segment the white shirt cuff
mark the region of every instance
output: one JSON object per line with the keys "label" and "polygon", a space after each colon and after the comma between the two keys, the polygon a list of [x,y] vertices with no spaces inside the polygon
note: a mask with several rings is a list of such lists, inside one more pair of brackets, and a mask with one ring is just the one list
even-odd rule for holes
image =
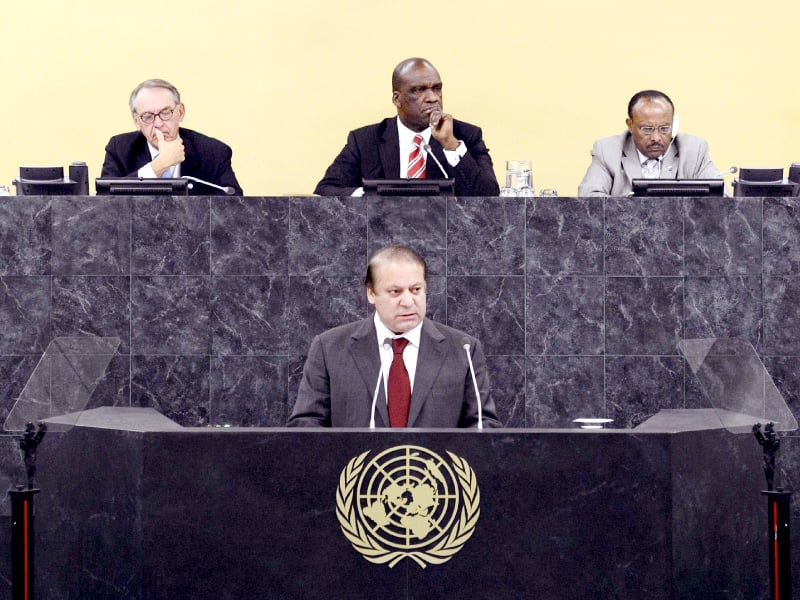
{"label": "white shirt cuff", "polygon": [[467,152],[467,150],[464,141],[459,141],[458,147],[454,150],[448,150],[444,149],[444,155],[448,162],[452,166],[457,166],[461,159]]}

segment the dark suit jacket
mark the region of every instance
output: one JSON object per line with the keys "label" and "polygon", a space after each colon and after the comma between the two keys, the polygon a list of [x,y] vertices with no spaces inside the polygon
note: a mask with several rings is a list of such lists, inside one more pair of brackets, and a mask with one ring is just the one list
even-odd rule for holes
{"label": "dark suit jacket", "polygon": [[[380,360],[374,319],[371,315],[366,319],[331,329],[315,337],[310,346],[294,409],[288,421],[289,426],[369,427],[373,395],[380,370]],[[484,354],[478,340],[459,331],[426,318],[422,326],[419,352],[407,427],[435,428],[474,427],[477,423],[477,402],[462,339],[469,339],[477,382],[483,402],[482,409],[484,427],[499,427],[494,403],[491,398]],[[388,427],[388,410],[382,384],[376,405],[375,427]]]}
{"label": "dark suit jacket", "polygon": [[[325,196],[346,196],[362,185],[363,179],[400,179],[399,139],[396,116],[375,124],[363,127],[350,132],[345,146],[318,184],[314,193]],[[451,178],[455,179],[455,194],[461,196],[498,196],[499,189],[489,152],[482,139],[481,128],[454,119],[453,128],[455,137],[465,143],[468,153],[462,157],[457,166],[453,167],[445,159],[443,146],[431,136],[430,148]],[[427,165],[427,179],[445,179],[433,160],[428,160]]]}
{"label": "dark suit jacket", "polygon": [[[181,166],[181,174],[198,178],[223,187],[228,186],[233,187],[238,195],[243,195],[231,165],[232,151],[230,147],[218,140],[186,128],[179,128],[179,134],[184,143],[185,159]],[[148,148],[146,139],[139,131],[113,136],[107,144],[105,158],[101,173],[101,177],[136,177],[138,170],[152,160]],[[195,182],[189,193],[193,195],[221,195],[225,192]]]}

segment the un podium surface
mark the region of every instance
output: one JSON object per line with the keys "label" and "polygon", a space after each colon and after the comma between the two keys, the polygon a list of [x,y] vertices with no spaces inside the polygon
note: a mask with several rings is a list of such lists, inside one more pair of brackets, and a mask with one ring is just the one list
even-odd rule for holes
{"label": "un podium surface", "polygon": [[[562,430],[406,431],[182,428],[151,409],[102,407],[66,417],[72,429],[51,435],[40,449],[38,483],[43,491],[37,505],[38,590],[43,598],[176,598],[355,599],[492,598],[762,598],[768,581],[760,454],[752,436],[734,435],[722,427],[713,410],[663,411],[635,430]],[[402,480],[409,467],[412,474],[393,499],[380,479]],[[375,525],[383,517],[394,522],[394,531]],[[369,496],[382,484],[385,497]]]}

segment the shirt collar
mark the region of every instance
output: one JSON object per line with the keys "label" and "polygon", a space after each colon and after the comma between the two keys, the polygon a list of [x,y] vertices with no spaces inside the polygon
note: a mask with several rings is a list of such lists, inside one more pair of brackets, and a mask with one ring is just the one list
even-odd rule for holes
{"label": "shirt collar", "polygon": [[414,132],[404,125],[398,116],[396,119],[397,123],[400,148],[402,149],[406,149],[410,152],[413,147],[413,140],[416,135],[421,135],[425,143],[430,143],[431,132],[431,128],[429,127],[420,132]]}
{"label": "shirt collar", "polygon": [[409,343],[417,348],[419,348],[421,336],[421,331],[424,320],[421,322],[411,330],[399,335],[394,333],[387,328],[380,319],[376,311],[374,314],[374,320],[377,336],[377,342],[380,346],[387,337],[391,339],[403,337],[409,340]]}
{"label": "shirt collar", "polygon": [[[643,165],[646,161],[650,160],[650,158],[640,152],[638,148],[636,149],[639,159],[640,164]],[[663,154],[656,159],[660,162],[663,160],[664,156]]]}

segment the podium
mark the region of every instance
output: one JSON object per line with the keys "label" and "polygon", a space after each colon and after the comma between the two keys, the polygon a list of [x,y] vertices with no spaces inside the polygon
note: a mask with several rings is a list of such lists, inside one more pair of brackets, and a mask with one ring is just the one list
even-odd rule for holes
{"label": "podium", "polygon": [[[48,439],[39,452],[38,588],[42,598],[348,598],[414,599],[425,598],[707,598],[762,597],[768,576],[759,450],[750,436],[735,435],[722,426],[713,410],[663,411],[635,430],[333,430],[182,428],[151,409],[103,407],[63,417],[71,429]],[[383,454],[409,448],[418,454],[441,456],[444,471],[456,456],[473,472],[479,492],[479,509],[471,536],[442,564],[402,557],[392,566],[370,562],[344,534],[339,515],[343,471],[366,452],[363,465]]]}

